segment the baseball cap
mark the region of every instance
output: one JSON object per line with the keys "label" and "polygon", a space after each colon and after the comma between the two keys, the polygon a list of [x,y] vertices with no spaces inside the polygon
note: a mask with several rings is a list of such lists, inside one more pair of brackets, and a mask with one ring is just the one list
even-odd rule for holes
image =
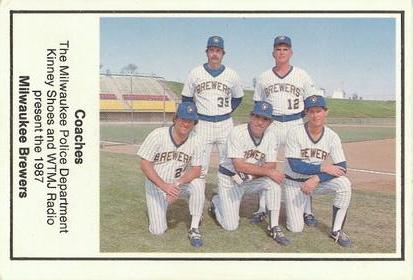
{"label": "baseball cap", "polygon": [[210,36],[207,43],[207,48],[212,47],[217,47],[223,49],[224,49],[224,41],[222,37],[218,36]]}
{"label": "baseball cap", "polygon": [[289,46],[290,47],[292,46],[291,39],[288,37],[283,35],[281,36],[277,36],[274,40],[274,46],[276,46],[280,44],[285,44]]}
{"label": "baseball cap", "polygon": [[311,108],[312,107],[320,107],[327,108],[326,106],[326,102],[324,97],[320,95],[314,95],[307,97],[304,101],[304,108],[307,109]]}
{"label": "baseball cap", "polygon": [[197,112],[197,108],[194,102],[183,102],[179,104],[179,105],[176,112],[176,117],[181,119],[185,119],[189,120],[198,121],[199,119]]}
{"label": "baseball cap", "polygon": [[272,119],[272,114],[273,108],[271,104],[267,102],[263,101],[257,101],[254,106],[253,111],[251,111],[251,115],[252,114]]}

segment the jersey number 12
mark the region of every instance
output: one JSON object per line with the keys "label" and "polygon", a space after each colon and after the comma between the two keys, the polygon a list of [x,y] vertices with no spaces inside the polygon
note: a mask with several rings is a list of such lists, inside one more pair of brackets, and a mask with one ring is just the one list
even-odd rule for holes
{"label": "jersey number 12", "polygon": [[299,107],[299,99],[288,99],[288,109],[290,110],[294,109],[298,109]]}

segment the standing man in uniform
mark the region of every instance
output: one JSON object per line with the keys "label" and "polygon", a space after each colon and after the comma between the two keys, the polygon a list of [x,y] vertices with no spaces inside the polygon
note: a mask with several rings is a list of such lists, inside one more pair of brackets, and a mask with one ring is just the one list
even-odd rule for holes
{"label": "standing man in uniform", "polygon": [[284,235],[281,229],[278,225],[281,197],[281,192],[280,185],[284,179],[284,175],[276,170],[277,143],[274,140],[275,136],[275,132],[270,126],[272,119],[272,105],[266,102],[259,101],[255,103],[253,111],[251,113],[249,122],[235,127],[229,135],[227,143],[227,152],[226,157],[219,167],[218,178],[218,195],[212,196],[210,213],[225,230],[237,230],[239,223],[239,214],[242,197],[246,193],[262,192],[264,196],[269,213],[269,217],[268,234],[278,243],[282,245],[288,245],[289,241]]}
{"label": "standing man in uniform", "polygon": [[199,118],[199,122],[195,129],[196,133],[202,138],[205,146],[205,154],[201,178],[204,178],[208,172],[211,151],[214,145],[218,147],[220,162],[222,162],[225,152],[225,144],[227,136],[233,126],[233,122],[231,114],[240,104],[244,93],[241,85],[241,81],[237,73],[230,68],[223,65],[222,62],[225,52],[224,47],[224,39],[218,36],[213,36],[208,39],[206,51],[208,62],[193,69],[189,74],[183,88],[182,95],[182,101],[194,101],[197,107]]}
{"label": "standing man in uniform", "polygon": [[166,214],[168,206],[174,202],[180,196],[189,196],[189,209],[191,217],[191,225],[188,233],[188,237],[192,246],[197,247],[202,246],[202,239],[199,227],[202,215],[205,197],[205,186],[204,181],[200,179],[203,149],[200,140],[192,131],[198,120],[197,110],[195,104],[190,102],[182,102],[178,107],[172,126],[157,128],[149,134],[141,146],[137,154],[141,157],[141,168],[146,177],[145,183],[146,199],[149,222],[149,231],[156,235],[163,234],[167,228],[167,223]]}
{"label": "standing man in uniform", "polygon": [[[287,228],[293,232],[301,232],[304,226],[304,222],[303,218],[305,203],[311,194],[322,194],[328,192],[335,192],[335,196],[333,201],[331,237],[342,246],[347,247],[351,245],[351,239],[344,233],[343,228],[351,198],[351,182],[344,176],[346,172],[346,161],[339,136],[331,129],[324,124],[328,113],[324,97],[317,95],[308,97],[305,101],[305,110],[308,120],[303,126],[298,126],[290,129],[287,136],[287,141],[285,153],[286,160],[286,164],[284,165],[285,179],[283,186],[285,194],[285,200],[287,219]],[[331,157],[333,164],[325,164],[327,157]]]}
{"label": "standing man in uniform", "polygon": [[[264,72],[258,77],[253,98],[256,101],[266,101],[272,104],[273,108],[273,125],[276,129],[279,137],[279,143],[281,147],[285,147],[287,131],[291,128],[303,124],[304,111],[304,99],[309,96],[315,94],[315,87],[309,75],[303,70],[295,66],[290,65],[290,60],[293,54],[291,39],[286,36],[277,36],[274,41],[272,54],[275,60],[275,66]],[[312,213],[311,198],[309,195],[304,214],[305,223],[309,226],[315,226],[319,223]],[[255,224],[261,222],[265,217],[265,201],[261,194],[258,211],[254,213],[251,219],[251,223]]]}

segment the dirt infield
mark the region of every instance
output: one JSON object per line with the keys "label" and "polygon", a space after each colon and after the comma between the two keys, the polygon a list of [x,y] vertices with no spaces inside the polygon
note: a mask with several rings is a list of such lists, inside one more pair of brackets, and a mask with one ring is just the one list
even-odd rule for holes
{"label": "dirt infield", "polygon": [[[344,148],[349,168],[348,175],[353,184],[353,188],[361,190],[384,192],[394,193],[396,185],[395,166],[395,156],[396,150],[395,139],[387,139],[385,140],[366,141],[360,142],[344,143]],[[138,147],[137,145],[126,145],[119,143],[101,143],[101,150],[116,153],[136,154]],[[218,157],[217,153],[213,153],[211,160],[211,165],[217,167],[218,161]],[[278,167],[282,169],[282,162]]]}

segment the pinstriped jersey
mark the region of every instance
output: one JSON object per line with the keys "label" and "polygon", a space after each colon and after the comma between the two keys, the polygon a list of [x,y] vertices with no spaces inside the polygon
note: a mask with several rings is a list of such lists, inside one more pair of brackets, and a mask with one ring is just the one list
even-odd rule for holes
{"label": "pinstriped jersey", "polygon": [[[295,158],[300,159],[307,163],[315,164],[319,165],[329,157],[331,157],[333,163],[337,163],[346,161],[340,138],[333,130],[326,126],[325,125],[321,136],[318,141],[313,141],[308,132],[306,125],[301,125],[292,128],[288,131],[285,152],[285,158]],[[295,179],[308,178],[312,176],[310,175],[297,173],[292,170],[287,161],[285,161],[284,168],[285,174]]]}
{"label": "pinstriped jersey", "polygon": [[230,68],[226,67],[222,73],[215,77],[206,71],[203,65],[200,65],[192,70],[189,74],[183,88],[182,93],[183,96],[192,97],[197,107],[199,114],[210,116],[224,115],[232,112],[231,103],[231,97],[238,98],[243,96],[243,91],[240,78],[236,72]]}
{"label": "pinstriped jersey", "polygon": [[170,127],[163,127],[155,129],[148,135],[137,153],[142,158],[152,162],[157,173],[164,181],[171,182],[175,179],[179,178],[189,166],[201,166],[203,150],[198,137],[193,133],[190,134],[186,141],[179,145],[175,143],[172,137],[172,126]]}
{"label": "pinstriped jersey", "polygon": [[257,165],[261,165],[267,162],[276,162],[278,142],[277,141],[277,137],[275,133],[275,129],[271,126],[267,128],[263,136],[260,140],[254,138],[250,132],[247,124],[242,124],[233,128],[229,135],[227,142],[227,155],[221,165],[228,170],[235,172],[232,162],[232,158],[241,158],[246,160],[246,162]]}
{"label": "pinstriped jersey", "polygon": [[309,75],[303,70],[295,66],[291,66],[290,70],[283,78],[270,69],[264,72],[258,77],[253,98],[256,101],[266,101],[273,105],[273,115],[290,115],[298,113],[304,110],[304,99],[309,96],[316,94],[320,95],[320,93],[315,91],[315,87]]}

